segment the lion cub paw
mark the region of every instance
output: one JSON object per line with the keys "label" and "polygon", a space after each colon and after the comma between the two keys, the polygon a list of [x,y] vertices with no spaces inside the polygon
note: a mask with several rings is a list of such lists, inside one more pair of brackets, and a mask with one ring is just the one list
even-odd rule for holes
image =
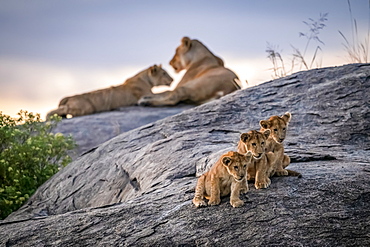
{"label": "lion cub paw", "polygon": [[288,171],[285,169],[281,169],[283,170],[279,170],[275,172],[275,175],[278,176],[288,176]]}
{"label": "lion cub paw", "polygon": [[193,200],[193,204],[197,207],[206,207],[207,205],[207,204],[204,200],[200,199],[196,199],[194,198]]}
{"label": "lion cub paw", "polygon": [[242,186],[242,188],[240,190],[240,194],[244,194],[248,192],[249,188],[248,189],[248,185],[246,185]]}
{"label": "lion cub paw", "polygon": [[213,206],[218,205],[222,202],[221,201],[220,199],[215,199],[213,200],[209,200],[208,205]]}
{"label": "lion cub paw", "polygon": [[230,203],[234,208],[236,207],[240,207],[244,205],[244,201],[243,201],[239,199],[233,199],[235,200],[231,200]]}
{"label": "lion cub paw", "polygon": [[256,180],[255,184],[255,188],[258,189],[264,189],[269,187],[271,183],[271,181],[269,178],[265,181],[261,182],[262,181],[257,182]]}
{"label": "lion cub paw", "polygon": [[240,194],[246,194],[248,192],[248,188],[244,188],[240,189]]}

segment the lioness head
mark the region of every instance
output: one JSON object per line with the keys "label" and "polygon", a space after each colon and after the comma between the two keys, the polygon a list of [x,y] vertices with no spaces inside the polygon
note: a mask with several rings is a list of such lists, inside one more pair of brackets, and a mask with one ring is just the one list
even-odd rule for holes
{"label": "lioness head", "polygon": [[260,159],[265,152],[265,149],[266,141],[270,134],[270,130],[267,130],[263,132],[252,130],[247,133],[243,133],[240,137],[240,141],[244,144],[247,151],[251,152],[255,159]]}
{"label": "lioness head", "polygon": [[252,157],[250,153],[246,154],[248,155],[243,155],[237,152],[236,152],[231,151],[226,154],[225,153],[221,159],[222,164],[225,166],[229,174],[232,175],[235,180],[239,182],[243,180],[246,176],[247,172],[248,163],[250,163]]}
{"label": "lioness head", "polygon": [[223,66],[224,64],[222,59],[216,56],[205,46],[197,40],[193,39],[193,40],[188,37],[183,37],[180,46],[177,47],[174,57],[171,59],[170,64],[177,73],[185,69],[192,63],[204,58],[208,56],[214,57],[219,65]]}
{"label": "lioness head", "polygon": [[149,68],[148,73],[150,80],[154,87],[155,86],[164,85],[169,86],[173,80],[171,76],[163,69],[162,69],[161,65],[157,66],[158,65],[154,65]]}
{"label": "lioness head", "polygon": [[288,123],[290,122],[291,118],[291,114],[288,112],[281,116],[282,117],[277,116],[273,116],[271,117],[267,120],[261,120],[260,122],[260,126],[261,126],[263,130],[268,130],[267,129],[271,131],[271,136],[277,143],[281,143],[285,140]]}

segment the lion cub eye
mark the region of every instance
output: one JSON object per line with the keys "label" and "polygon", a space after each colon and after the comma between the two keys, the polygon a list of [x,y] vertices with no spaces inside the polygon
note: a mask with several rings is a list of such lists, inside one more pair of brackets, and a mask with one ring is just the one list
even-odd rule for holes
{"label": "lion cub eye", "polygon": [[283,128],[284,132],[286,129],[287,128]]}
{"label": "lion cub eye", "polygon": [[246,168],[246,165],[245,165],[242,167]]}
{"label": "lion cub eye", "polygon": [[255,147],[256,145],[256,143],[251,143],[253,144],[251,145]]}
{"label": "lion cub eye", "polygon": [[275,129],[274,128],[274,132],[277,132],[279,130]]}
{"label": "lion cub eye", "polygon": [[234,169],[237,170],[238,170],[238,166],[234,166]]}
{"label": "lion cub eye", "polygon": [[266,142],[261,142],[261,145],[264,145],[265,143]]}

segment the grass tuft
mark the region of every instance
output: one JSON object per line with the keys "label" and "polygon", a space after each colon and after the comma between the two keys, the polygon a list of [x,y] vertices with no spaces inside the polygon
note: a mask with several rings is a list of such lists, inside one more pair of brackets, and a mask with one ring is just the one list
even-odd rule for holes
{"label": "grass tuft", "polygon": [[351,41],[346,37],[344,33],[339,30],[338,31],[340,35],[344,41],[343,45],[346,51],[351,62],[360,63],[368,63],[369,59],[370,29],[370,0],[368,4],[369,13],[368,24],[367,35],[363,39],[363,41],[359,41],[362,39],[359,36],[357,21],[353,16],[351,4],[350,0],[347,0],[350,18],[351,26]]}
{"label": "grass tuft", "polygon": [[[320,45],[325,45],[323,41],[319,37],[320,32],[326,27],[325,23],[328,19],[328,13],[321,14],[320,12],[320,17],[316,20],[309,18],[308,21],[302,21],[308,28],[307,32],[299,32],[299,37],[303,37],[307,40],[302,54],[300,49],[292,45],[291,46],[293,50],[291,62],[289,71],[285,68],[287,68],[282,57],[281,52],[277,51],[278,47],[274,47],[271,43],[267,43],[267,47],[265,51],[268,53],[268,57],[273,64],[273,68],[269,69],[273,71],[272,78],[278,78],[283,77],[294,72],[296,67],[298,66],[299,70],[306,69],[311,69],[314,65],[317,67],[321,67],[322,59],[320,59],[319,54],[323,51]],[[308,50],[312,42],[315,42],[319,44],[315,47],[311,59],[307,58],[308,54]]]}

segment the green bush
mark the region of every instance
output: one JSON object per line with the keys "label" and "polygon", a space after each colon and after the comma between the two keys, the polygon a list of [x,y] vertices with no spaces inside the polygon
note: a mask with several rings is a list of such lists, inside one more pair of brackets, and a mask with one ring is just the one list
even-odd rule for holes
{"label": "green bush", "polygon": [[70,162],[71,159],[66,152],[74,148],[75,144],[71,136],[66,137],[59,133],[55,134],[50,133],[52,129],[62,118],[55,116],[46,122],[42,122],[39,114],[30,113],[21,110],[18,114],[19,118],[13,118],[3,114],[0,110],[0,219],[3,219],[12,212],[22,206],[26,201],[36,190],[41,185],[49,178]]}

